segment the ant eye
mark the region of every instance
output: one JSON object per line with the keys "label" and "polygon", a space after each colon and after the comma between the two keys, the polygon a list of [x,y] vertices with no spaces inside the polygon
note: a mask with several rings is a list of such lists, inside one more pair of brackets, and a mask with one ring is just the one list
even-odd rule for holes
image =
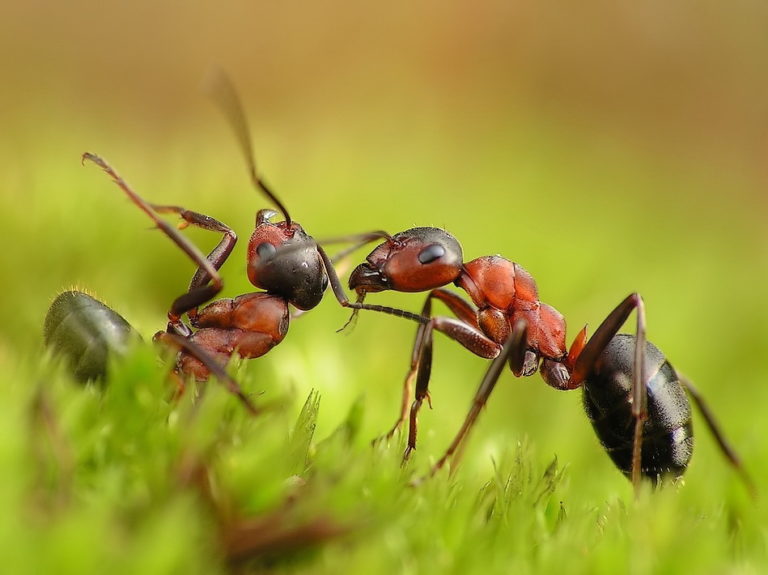
{"label": "ant eye", "polygon": [[272,243],[264,242],[259,244],[256,250],[259,257],[263,259],[268,259],[275,255],[277,251],[276,247]]}
{"label": "ant eye", "polygon": [[444,247],[440,244],[435,244],[429,245],[419,252],[418,259],[421,264],[427,264],[432,262],[436,260],[445,255],[446,251]]}

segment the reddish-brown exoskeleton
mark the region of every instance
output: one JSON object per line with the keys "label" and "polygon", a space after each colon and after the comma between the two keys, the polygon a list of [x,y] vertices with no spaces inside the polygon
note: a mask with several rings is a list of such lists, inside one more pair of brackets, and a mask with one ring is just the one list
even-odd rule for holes
{"label": "reddish-brown exoskeleton", "polygon": [[[693,398],[725,456],[739,471],[747,484],[752,487],[735,452],[728,446],[711,413],[690,381],[679,375],[655,346],[645,340],[645,307],[639,294],[631,294],[607,316],[587,343],[586,327],[579,332],[570,347],[566,348],[566,325],[563,316],[554,308],[540,301],[535,280],[518,264],[498,256],[486,256],[464,263],[459,241],[440,228],[413,228],[385,239],[352,274],[348,285],[358,293],[358,302],[362,302],[367,293],[388,290],[429,293],[420,314],[430,320],[419,325],[404,386],[400,414],[387,437],[391,437],[410,415],[408,441],[403,460],[416,448],[417,416],[425,398],[428,402],[434,330],[439,331],[479,356],[494,360],[482,380],[462,427],[442,458],[432,467],[430,475],[440,469],[459,449],[494,388],[506,362],[516,376],[530,376],[538,370],[547,384],[562,391],[583,387],[585,409],[600,440],[619,469],[637,486],[642,475],[656,481],[663,476],[680,476],[685,470],[692,454],[693,436],[688,395]],[[636,335],[617,333],[633,311],[637,313]],[[442,301],[456,317],[432,316],[432,300]],[[443,286],[453,283],[471,297],[471,303]],[[415,396],[408,410],[415,379]]]}
{"label": "reddish-brown exoskeleton", "polygon": [[[288,330],[290,318],[289,304],[300,310],[310,310],[320,302],[329,282],[340,304],[345,307],[379,309],[381,306],[362,306],[348,301],[340,281],[326,252],[289,215],[288,211],[257,173],[243,108],[230,82],[223,76],[218,76],[213,91],[232,125],[243,150],[253,185],[275,204],[284,219],[276,222],[270,221],[278,213],[271,209],[259,209],[247,252],[247,272],[249,280],[255,287],[266,290],[214,301],[200,309],[221,291],[223,283],[219,270],[232,252],[237,240],[236,232],[212,217],[177,206],[151,204],[140,196],[99,156],[87,153],[82,156],[102,168],[127,195],[198,267],[186,291],[173,302],[169,311],[166,330],[157,333],[154,338],[179,349],[174,370],[182,387],[184,378],[191,376],[202,382],[213,373],[218,376],[224,375],[222,368],[235,353],[244,358],[256,358],[265,354],[282,341]],[[175,214],[181,218],[180,229],[190,225],[223,234],[220,241],[207,257],[173,226],[158,214]],[[382,231],[343,238],[359,246],[386,236]],[[256,410],[231,379],[227,383],[252,412]],[[412,314],[397,313],[416,319]],[[183,319],[187,315],[188,325]]]}

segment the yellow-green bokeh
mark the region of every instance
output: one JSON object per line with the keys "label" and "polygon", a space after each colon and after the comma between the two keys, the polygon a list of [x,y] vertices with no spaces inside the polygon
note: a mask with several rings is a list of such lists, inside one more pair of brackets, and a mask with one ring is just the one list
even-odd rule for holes
{"label": "yellow-green bokeh", "polygon": [[[318,238],[375,229],[397,231],[416,225],[444,226],[462,241],[467,259],[497,252],[524,265],[538,279],[541,298],[564,312],[572,327],[595,326],[621,298],[634,289],[646,296],[650,337],[704,390],[747,459],[764,461],[762,406],[766,404],[767,210],[768,99],[766,9],[758,3],[583,2],[567,5],[531,2],[401,2],[381,4],[346,2],[74,2],[4,3],[0,25],[0,195],[3,285],[0,307],[0,362],[10,365],[39,356],[42,315],[56,292],[74,285],[87,288],[122,312],[147,337],[163,326],[166,305],[185,288],[192,267],[93,166],[80,167],[79,155],[86,150],[104,155],[148,200],[184,205],[222,219],[239,232],[242,241],[224,270],[227,296],[246,292],[244,245],[263,199],[249,188],[241,157],[223,121],[198,88],[211,66],[226,68],[240,87],[250,117],[260,169],[303,225]],[[319,308],[294,323],[286,341],[252,368],[265,377],[286,379],[286,387],[319,388],[323,396],[320,424],[331,430],[358,394],[366,393],[371,436],[385,429],[395,414],[414,327],[393,318],[365,315],[351,336],[334,334],[346,317],[330,297]],[[487,450],[529,434],[543,461],[555,453],[570,466],[572,481],[602,490],[627,488],[603,456],[580,410],[578,394],[557,394],[535,377],[521,382],[506,374],[479,427],[466,459],[486,466]],[[456,427],[486,364],[438,337],[433,385],[434,411],[424,413],[421,457],[438,454]],[[702,432],[690,481],[728,474]],[[422,296],[383,294],[374,300],[418,310]],[[190,232],[203,248],[212,244],[210,234]]]}

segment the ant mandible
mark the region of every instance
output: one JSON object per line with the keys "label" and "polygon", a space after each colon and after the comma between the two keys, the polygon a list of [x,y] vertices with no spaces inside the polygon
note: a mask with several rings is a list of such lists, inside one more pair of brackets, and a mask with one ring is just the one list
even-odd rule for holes
{"label": "ant mandible", "polygon": [[[288,330],[290,318],[289,304],[302,311],[317,307],[329,283],[340,305],[345,307],[382,311],[420,321],[419,317],[399,310],[350,302],[326,252],[290,215],[287,209],[257,173],[244,111],[236,92],[228,78],[219,72],[211,84],[212,93],[232,126],[245,157],[251,181],[258,190],[274,203],[285,220],[272,222],[277,213],[270,208],[257,211],[255,228],[250,238],[247,253],[247,276],[253,285],[266,291],[215,300],[200,309],[223,289],[223,282],[219,272],[238,240],[235,232],[225,224],[209,216],[177,206],[150,204],[133,190],[104,159],[92,153],[85,153],[81,158],[99,166],[128,197],[139,208],[198,266],[186,292],[174,300],[169,310],[166,330],[156,333],[153,338],[179,350],[174,369],[181,392],[186,376],[203,382],[212,374],[226,383],[252,413],[256,408],[223,368],[235,352],[244,358],[256,358],[265,354],[282,341]],[[57,312],[49,331],[53,334],[63,318],[88,325],[88,340],[99,342],[115,325],[125,329],[119,315],[100,302],[80,292],[65,292],[66,296],[56,300]],[[207,256],[159,214],[175,214],[181,218],[179,230],[190,225],[223,234],[222,238]],[[344,252],[344,256],[365,244],[389,235],[382,232],[371,232],[334,240],[358,243]],[[93,321],[110,321],[109,327],[93,326]],[[46,321],[46,339],[50,339],[48,325]],[[72,329],[65,329],[64,335],[72,335]]]}
{"label": "ant mandible", "polygon": [[[677,373],[659,350],[645,338],[645,303],[637,293],[630,294],[610,313],[587,342],[586,326],[578,333],[570,347],[566,349],[566,323],[561,313],[539,300],[535,279],[520,265],[498,256],[486,256],[464,263],[461,246],[453,236],[439,228],[423,227],[410,229],[387,238],[351,274],[349,284],[362,304],[367,293],[388,290],[407,292],[430,291],[420,313],[430,321],[419,324],[413,348],[410,368],[405,379],[400,414],[394,426],[384,437],[390,438],[409,416],[409,435],[403,463],[416,446],[418,412],[426,398],[428,402],[434,330],[439,331],[479,356],[493,360],[481,382],[461,428],[443,456],[432,467],[427,477],[434,474],[456,455],[488,399],[507,362],[515,376],[530,376],[538,370],[547,384],[558,390],[583,389],[585,410],[600,441],[616,466],[638,486],[643,475],[655,483],[665,476],[679,477],[684,473],[692,455],[693,435],[688,394],[699,408],[722,453],[737,470],[751,492],[753,487],[735,451],[728,445],[711,412],[691,382]],[[432,316],[432,300],[441,300],[456,317]],[[633,311],[636,315],[636,335],[617,333]],[[443,287],[451,283],[467,292],[472,302]],[[415,396],[409,410],[411,392]]]}

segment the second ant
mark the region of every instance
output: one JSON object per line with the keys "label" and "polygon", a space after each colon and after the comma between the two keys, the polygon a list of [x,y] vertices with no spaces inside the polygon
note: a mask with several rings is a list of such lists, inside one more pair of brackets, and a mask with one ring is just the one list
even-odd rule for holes
{"label": "second ant", "polygon": [[[529,376],[538,371],[549,386],[559,390],[584,389],[584,408],[604,448],[618,468],[638,487],[642,476],[656,482],[665,476],[680,477],[687,468],[693,449],[693,430],[688,395],[694,400],[725,457],[738,470],[751,492],[753,487],[736,453],[727,443],[712,414],[691,382],[675,371],[661,352],[646,339],[645,307],[641,296],[631,293],[603,321],[588,342],[585,326],[567,349],[565,318],[553,307],[540,301],[535,280],[523,267],[500,256],[484,256],[465,263],[459,242],[443,229],[428,227],[410,229],[387,238],[352,273],[349,284],[362,303],[367,293],[389,290],[404,292],[429,292],[420,314],[430,321],[419,324],[404,385],[400,413],[387,439],[408,419],[409,427],[404,463],[416,447],[418,414],[424,401],[428,401],[434,331],[442,333],[478,356],[493,360],[476,392],[465,420],[445,454],[432,466],[429,476],[440,470],[458,452],[497,383],[506,362],[517,377]],[[635,335],[617,334],[633,310],[636,315]],[[455,317],[432,316],[432,300],[443,302]],[[469,294],[471,302],[444,287],[451,283]]]}
{"label": "second ant", "polygon": [[[340,305],[346,307],[386,311],[420,321],[420,317],[381,306],[369,306],[350,302],[326,252],[290,215],[287,209],[258,174],[243,108],[231,82],[220,73],[211,84],[213,95],[232,126],[244,155],[252,184],[276,206],[284,220],[272,222],[278,212],[268,208],[257,212],[247,251],[247,273],[249,281],[262,291],[209,302],[224,288],[219,271],[230,255],[237,241],[236,233],[225,224],[209,216],[177,206],[150,204],[131,188],[106,161],[96,154],[84,153],[83,160],[99,166],[141,211],[195,263],[197,268],[186,291],[171,303],[166,329],[155,334],[154,339],[179,350],[173,369],[180,393],[188,376],[202,382],[214,374],[255,414],[258,410],[224,368],[234,353],[243,358],[257,358],[267,353],[286,336],[291,318],[290,305],[303,312],[318,306],[329,283]],[[104,349],[113,344],[115,330],[124,335],[131,329],[123,318],[99,301],[81,292],[70,290],[56,299],[46,319],[45,336],[48,345],[70,356],[71,364],[90,366],[80,372],[85,377],[103,375],[106,362]],[[221,240],[207,256],[159,214],[173,214],[182,218],[178,228],[193,226],[222,234]],[[388,236],[382,232],[372,232],[341,238],[354,246],[342,252],[342,257],[371,241]]]}

